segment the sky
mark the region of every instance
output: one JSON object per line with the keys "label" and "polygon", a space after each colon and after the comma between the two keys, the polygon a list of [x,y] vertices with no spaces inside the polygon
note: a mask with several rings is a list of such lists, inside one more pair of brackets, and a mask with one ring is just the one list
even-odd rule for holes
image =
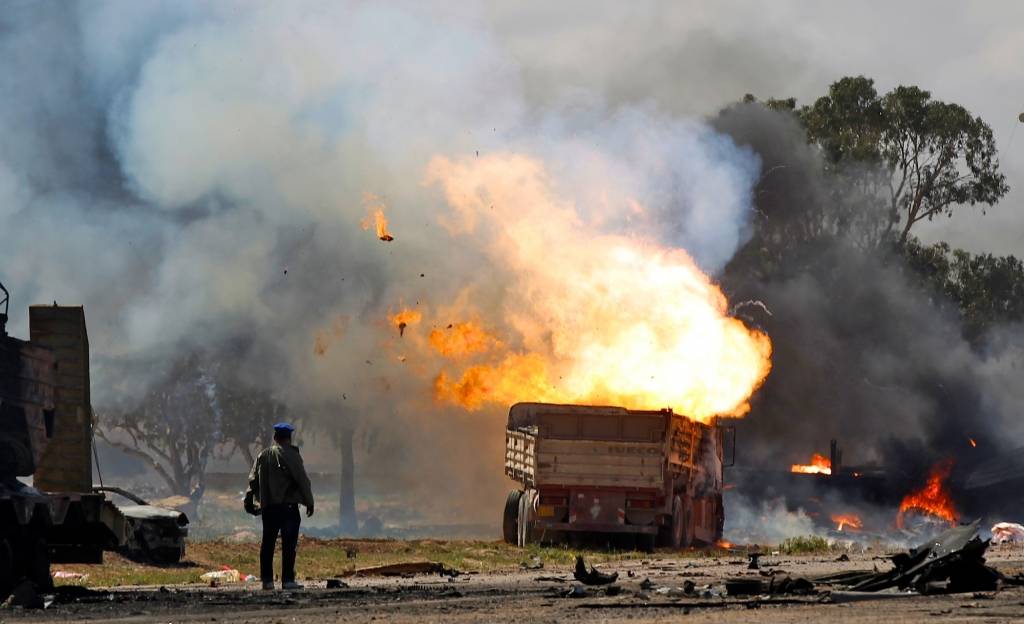
{"label": "sky", "polygon": [[[1024,129],[1016,118],[1024,109],[1024,4],[1017,2],[519,2],[146,2],[99,0],[92,2],[8,2],[0,12],[0,278],[13,292],[11,334],[25,336],[27,304],[52,301],[86,305],[94,365],[94,398],[141,392],[166,365],[191,350],[247,338],[250,379],[292,400],[337,399],[396,434],[372,447],[366,470],[399,489],[419,480],[473,493],[500,450],[503,413],[495,407],[486,419],[415,401],[430,401],[432,369],[409,381],[404,357],[412,337],[462,310],[464,289],[475,288],[477,313],[498,318],[518,293],[489,235],[449,236],[454,204],[441,191],[462,185],[428,179],[427,164],[440,162],[470,181],[481,166],[506,164],[511,151],[530,158],[527,178],[571,226],[578,222],[684,249],[712,275],[745,240],[750,194],[758,175],[751,155],[700,122],[748,93],[809,103],[843,75],[871,76],[882,93],[899,84],[914,84],[983,117],[994,131],[1011,192],[984,216],[969,208],[919,228],[919,235],[979,252],[1024,254]],[[377,201],[385,206],[397,240],[388,246],[357,226]],[[386,316],[422,302],[425,321],[403,335],[392,331]],[[527,314],[506,314],[500,327],[543,326]],[[468,439],[497,441],[464,461]],[[651,211],[622,211],[629,198],[651,206]],[[333,346],[314,356],[314,340],[324,335]],[[140,361],[127,372],[102,363]]]}
{"label": "sky", "polygon": [[1024,128],[1017,115],[1024,113],[1024,4],[1012,0],[983,2],[927,1],[804,2],[783,0],[772,2],[602,2],[510,3],[489,5],[485,12],[504,45],[521,61],[527,89],[538,101],[564,96],[569,89],[600,93],[613,102],[651,101],[665,110],[686,114],[711,115],[727,102],[751,92],[760,98],[793,96],[806,105],[825,92],[830,83],[845,75],[863,75],[874,79],[882,94],[897,85],[913,84],[930,91],[935,99],[958,103],[987,122],[995,133],[1002,169],[1012,190],[982,218],[979,209],[965,209],[952,219],[943,217],[920,226],[919,235],[926,240],[944,240],[975,252],[1024,255]]}

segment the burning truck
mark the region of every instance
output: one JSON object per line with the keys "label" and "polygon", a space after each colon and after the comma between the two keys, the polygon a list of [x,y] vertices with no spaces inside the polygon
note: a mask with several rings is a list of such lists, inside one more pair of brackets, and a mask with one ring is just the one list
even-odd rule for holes
{"label": "burning truck", "polygon": [[640,549],[651,550],[657,545],[678,548],[715,543],[721,539],[724,525],[722,490],[725,441],[735,441],[733,428],[699,422],[669,410],[630,410],[620,407],[519,403],[510,408],[506,433],[505,473],[521,485],[508,494],[503,515],[503,534],[505,541],[523,546],[535,542],[554,542],[587,534],[632,536]]}

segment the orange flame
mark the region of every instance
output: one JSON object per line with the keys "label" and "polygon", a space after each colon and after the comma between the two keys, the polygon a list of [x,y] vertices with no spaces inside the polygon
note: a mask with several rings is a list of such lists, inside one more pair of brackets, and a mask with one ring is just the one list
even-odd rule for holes
{"label": "orange flame", "polygon": [[832,472],[830,459],[818,453],[813,453],[810,464],[803,465],[799,464],[795,464],[791,465],[791,472],[796,473],[831,475]]}
{"label": "orange flame", "polygon": [[405,329],[410,325],[418,323],[422,320],[422,313],[416,310],[410,309],[405,309],[389,317],[390,321],[399,331],[400,336],[404,336]]}
{"label": "orange flame", "polygon": [[372,224],[375,227],[376,235],[380,241],[391,242],[395,238],[387,231],[388,221],[383,212],[383,204],[379,198],[369,193],[364,195],[364,201],[367,205],[368,215],[361,221],[361,225],[364,230],[368,230]]}
{"label": "orange flame", "polygon": [[731,550],[734,546],[732,543],[723,539],[724,540],[718,540],[715,544],[716,547],[726,550]]}
{"label": "orange flame", "polygon": [[429,345],[438,353],[449,358],[461,358],[477,353],[482,353],[500,345],[498,340],[475,323],[471,322],[462,322],[448,325],[446,329],[433,329],[429,336]]}
{"label": "orange flame", "polygon": [[435,380],[435,395],[438,400],[457,403],[469,409],[479,409],[486,401],[496,401],[511,404],[527,396],[530,400],[542,402],[556,402],[560,400],[557,391],[549,385],[546,363],[539,354],[509,354],[496,366],[478,365],[467,368],[459,379],[453,381],[443,370]]}
{"label": "orange flame", "polygon": [[843,531],[845,526],[854,531],[856,531],[863,528],[863,523],[859,516],[852,514],[836,514],[831,516],[831,520],[837,524],[837,531]]}
{"label": "orange flame", "polygon": [[976,441],[972,438],[968,438],[970,445],[974,448],[978,447]]}
{"label": "orange flame", "polygon": [[952,525],[956,523],[959,517],[950,493],[945,483],[951,473],[953,462],[948,460],[939,463],[934,466],[924,487],[905,496],[900,505],[896,523],[898,528],[903,528],[906,514],[911,511],[922,513],[941,519]]}
{"label": "orange flame", "polygon": [[[492,348],[467,367],[442,370],[435,378],[436,399],[476,409],[488,404],[507,405],[519,401],[607,404],[643,409],[670,408],[704,422],[718,416],[743,416],[749,411],[749,398],[770,372],[771,339],[729,315],[727,298],[684,250],[664,246],[650,237],[604,233],[580,213],[573,198],[560,197],[542,163],[517,154],[494,154],[460,161],[437,157],[430,162],[426,182],[441,187],[453,212],[442,222],[452,235],[471,235],[485,239],[484,248],[508,274],[505,304],[485,326],[503,328]],[[470,317],[480,310],[465,310]]]}

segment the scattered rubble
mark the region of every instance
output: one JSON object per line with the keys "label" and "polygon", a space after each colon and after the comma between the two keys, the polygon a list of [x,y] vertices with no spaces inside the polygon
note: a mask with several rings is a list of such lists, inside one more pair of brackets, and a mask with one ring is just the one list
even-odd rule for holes
{"label": "scattered rubble", "polygon": [[525,561],[520,563],[520,568],[524,570],[540,570],[544,568],[544,565],[540,558],[535,556],[528,562]]}
{"label": "scattered rubble", "polygon": [[[997,583],[1005,577],[995,569],[985,565],[984,554],[989,544],[987,540],[983,541],[977,536],[980,520],[969,524],[952,528],[926,543],[907,552],[894,555],[891,559],[894,566],[892,570],[885,572],[846,573],[846,576],[833,575],[830,583],[845,586],[856,592],[874,592],[895,587],[902,590],[910,589],[922,594],[930,593],[984,591],[996,590]],[[818,583],[830,581],[818,579]]]}
{"label": "scattered rubble", "polygon": [[618,576],[617,571],[609,574],[601,572],[592,566],[588,570],[586,565],[582,556],[578,555],[576,559],[576,566],[574,572],[574,577],[580,582],[586,585],[605,585],[613,583],[617,580]]}
{"label": "scattered rubble", "polygon": [[361,576],[408,577],[420,574],[437,574],[451,577],[458,576],[463,573],[438,562],[423,561],[419,562],[398,563],[357,569],[348,573],[349,576]]}

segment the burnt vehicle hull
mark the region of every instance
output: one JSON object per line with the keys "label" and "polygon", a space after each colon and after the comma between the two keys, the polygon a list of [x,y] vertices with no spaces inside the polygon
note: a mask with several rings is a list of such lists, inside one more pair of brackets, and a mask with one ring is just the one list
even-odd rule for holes
{"label": "burnt vehicle hull", "polygon": [[93,563],[102,561],[102,550],[117,546],[126,538],[126,520],[102,495],[89,492],[44,492],[21,483],[17,478],[35,475],[45,464],[47,447],[59,428],[59,407],[62,397],[63,381],[58,374],[60,359],[51,349],[0,334],[0,596],[6,596],[16,584],[26,579],[39,589],[52,587],[48,566],[51,561]]}
{"label": "burnt vehicle hull", "polygon": [[184,558],[188,533],[189,520],[183,512],[152,505],[134,494],[117,487],[101,487],[94,487],[94,492],[116,494],[129,500],[131,504],[122,504],[114,503],[127,524],[127,539],[118,549],[120,553],[132,559],[162,564],[178,563]]}

